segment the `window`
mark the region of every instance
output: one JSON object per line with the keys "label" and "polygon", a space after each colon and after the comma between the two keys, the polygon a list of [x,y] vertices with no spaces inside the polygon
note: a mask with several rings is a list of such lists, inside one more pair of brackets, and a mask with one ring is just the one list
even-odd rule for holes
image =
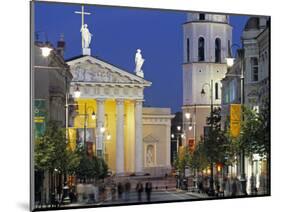
{"label": "window", "polygon": [[218,87],[218,83],[215,83],[215,99],[219,99],[219,94]]}
{"label": "window", "polygon": [[251,58],[251,67],[252,81],[255,82],[259,80],[258,69],[258,60],[255,56],[254,58]]}
{"label": "window", "polygon": [[199,16],[199,20],[205,20],[205,14],[204,13],[200,13]]}
{"label": "window", "polygon": [[187,50],[186,48],[187,52],[187,62],[190,62],[190,47],[189,38],[187,38]]}
{"label": "window", "polygon": [[232,55],[231,54],[231,44],[229,39],[228,42],[228,48],[227,46],[228,50],[228,56]]}
{"label": "window", "polygon": [[229,101],[231,102],[235,101],[236,97],[236,93],[237,83],[236,79],[234,79],[230,81],[229,86]]}
{"label": "window", "polygon": [[202,37],[200,37],[198,41],[198,61],[204,61],[204,38]]}
{"label": "window", "polygon": [[221,61],[221,40],[218,38],[216,38],[215,43],[215,61],[216,63],[220,63]]}

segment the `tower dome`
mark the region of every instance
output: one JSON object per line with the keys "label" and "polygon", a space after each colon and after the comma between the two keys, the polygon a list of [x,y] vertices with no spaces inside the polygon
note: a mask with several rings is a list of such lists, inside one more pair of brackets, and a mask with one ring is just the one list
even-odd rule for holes
{"label": "tower dome", "polygon": [[245,26],[245,30],[252,30],[257,29],[257,31],[260,27],[259,24],[260,26],[259,21],[259,17],[250,17]]}
{"label": "tower dome", "polygon": [[229,16],[227,15],[216,14],[200,13],[188,13],[187,17],[188,21],[187,19],[188,22],[203,21],[201,22],[205,21],[214,22],[229,23]]}

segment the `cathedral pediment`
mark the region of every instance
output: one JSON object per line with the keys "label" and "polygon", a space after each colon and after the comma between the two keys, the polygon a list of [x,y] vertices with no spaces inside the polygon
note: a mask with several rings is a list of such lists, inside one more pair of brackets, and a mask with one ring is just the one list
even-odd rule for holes
{"label": "cathedral pediment", "polygon": [[97,58],[90,56],[85,56],[67,61],[67,63],[70,67],[70,70],[73,76],[72,82],[81,82],[97,84],[114,84],[131,85],[150,86],[151,82],[147,81],[142,78],[135,75],[119,68],[111,64]]}
{"label": "cathedral pediment", "polygon": [[152,143],[154,143],[158,142],[158,139],[157,139],[150,134],[146,136],[143,138],[144,143],[145,142]]}

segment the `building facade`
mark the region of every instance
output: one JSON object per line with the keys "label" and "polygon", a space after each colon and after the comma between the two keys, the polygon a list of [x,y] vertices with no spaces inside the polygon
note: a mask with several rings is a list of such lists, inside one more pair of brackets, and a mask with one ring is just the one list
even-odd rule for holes
{"label": "building facade", "polygon": [[235,59],[235,62],[232,67],[227,69],[227,72],[224,78],[221,80],[222,86],[221,114],[221,125],[223,129],[229,125],[230,111],[230,105],[233,104],[241,104],[242,99],[241,96],[243,81],[242,68],[243,64],[244,50],[242,49],[238,49],[237,52]]}
{"label": "building facade", "polygon": [[[228,69],[226,75],[222,80],[222,121],[222,125],[226,127],[229,126],[230,108],[231,104],[243,104],[247,107],[256,110],[258,113],[260,109],[264,104],[269,103],[269,94],[270,90],[269,85],[269,31],[268,18],[264,17],[250,17],[244,28],[243,33],[241,38],[242,42],[242,49],[237,50],[235,61],[232,67]],[[267,158],[262,158],[256,154],[245,157],[244,164],[245,170],[244,170],[247,183],[247,193],[251,195],[256,187],[261,194],[266,194],[268,186],[268,167]],[[241,167],[242,160],[238,157],[237,162],[228,167],[228,172],[229,176],[236,176],[241,177],[242,170]]]}
{"label": "building facade", "polygon": [[[184,39],[183,43],[184,47],[183,70],[183,104],[182,108],[183,114],[183,123],[187,141],[190,146],[194,146],[204,135],[204,128],[206,125],[206,119],[210,114],[211,102],[215,106],[221,106],[221,79],[224,77],[227,70],[226,60],[225,59],[228,55],[228,47],[231,46],[232,40],[232,27],[229,23],[229,15],[219,15],[203,13],[189,13],[187,16],[187,22],[183,24],[183,29]],[[203,88],[205,95],[200,94]]]}
{"label": "building facade", "polygon": [[[44,104],[45,106],[44,110],[46,111],[46,120],[52,121],[56,121],[60,126],[65,126],[65,108],[66,94],[68,91],[70,83],[72,79],[72,75],[70,72],[69,67],[65,62],[63,58],[63,52],[53,49],[47,57],[43,57],[41,47],[46,45],[37,41],[34,46],[34,71],[33,80],[34,84],[33,86],[34,90],[33,91],[35,102],[35,104]],[[36,110],[35,111],[35,118],[36,116]]]}
{"label": "building facade", "polygon": [[[66,114],[65,105],[68,91],[72,78],[72,74],[70,73],[69,66],[64,62],[63,56],[64,40],[59,40],[57,48],[53,48],[49,55],[44,57],[42,54],[42,48],[47,45],[41,42],[36,42],[33,47],[33,55],[34,61],[32,77],[32,86],[33,114],[34,123],[33,127],[34,131],[33,132],[35,137],[34,141],[38,137],[43,135],[48,122],[54,122],[61,127],[65,126],[66,122]],[[35,171],[35,201],[49,202],[51,192],[50,188],[54,191],[57,185],[52,181],[49,172]]]}
{"label": "building facade", "polygon": [[[143,108],[144,95],[143,93],[144,89],[150,86],[150,82],[136,75],[123,70],[109,63],[89,55],[84,55],[67,61],[74,78],[71,83],[70,94],[74,97],[78,107],[76,113],[73,117],[74,121],[73,125],[69,128],[70,142],[73,149],[80,145],[87,145],[88,150],[99,157],[103,157],[108,165],[111,171],[118,176],[139,175],[147,173],[153,176],[161,175],[170,171],[170,122],[172,117],[170,109],[160,108]],[[81,93],[80,97],[75,97],[75,92],[78,88]],[[92,118],[92,113],[96,113],[96,118]]]}
{"label": "building facade", "polygon": [[248,107],[259,109],[265,101],[268,101],[269,93],[269,26],[268,17],[253,17],[248,20],[243,32],[242,39],[243,46],[245,53],[244,61],[245,65],[244,76],[245,74],[245,103]]}
{"label": "building facade", "polygon": [[[246,24],[243,32],[242,39],[243,46],[245,54],[244,55],[244,73],[245,79],[244,86],[245,106],[246,106],[259,112],[262,107],[269,105],[270,87],[270,81],[269,77],[270,69],[270,62],[269,39],[270,39],[269,32],[269,17],[251,17]],[[257,188],[260,194],[268,194],[269,182],[269,158],[261,158],[260,155],[254,154],[245,160],[245,170],[247,178],[247,192],[252,192],[253,188]]]}

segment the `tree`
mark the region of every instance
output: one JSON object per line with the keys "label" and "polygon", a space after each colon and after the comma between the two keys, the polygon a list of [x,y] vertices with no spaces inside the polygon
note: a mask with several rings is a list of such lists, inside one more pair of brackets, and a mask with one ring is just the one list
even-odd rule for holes
{"label": "tree", "polygon": [[206,156],[209,163],[220,162],[224,161],[225,159],[226,154],[225,153],[228,146],[227,140],[224,132],[221,128],[221,117],[220,112],[221,114],[221,110],[220,108],[216,108],[214,109],[213,110],[213,115],[209,117],[207,117],[207,122],[206,122],[208,126],[213,126],[209,128],[209,130],[208,135],[205,136],[204,141],[204,148],[206,152]]}
{"label": "tree", "polygon": [[219,108],[214,108],[211,112],[210,116],[208,117],[207,118],[206,124],[209,126],[209,130],[207,135],[205,135],[204,142],[204,147],[206,155],[207,160],[210,165],[211,172],[210,181],[210,193],[212,196],[214,192],[213,181],[214,183],[213,174],[213,167],[214,163],[220,162],[224,162],[225,161],[226,153],[225,155],[228,144],[225,135],[225,134],[221,129],[221,109]]}
{"label": "tree", "polygon": [[[60,177],[59,178],[60,180],[59,185],[62,190],[62,184],[61,180],[63,174],[65,179],[67,174],[73,174],[78,165],[79,165],[80,157],[75,151],[73,152],[68,146],[66,139],[65,133],[65,129],[58,126],[56,122],[51,121],[47,125],[46,130],[42,136],[37,138],[35,141],[34,159],[35,165],[35,171],[44,173],[48,172],[51,176],[51,180],[50,187],[52,192],[54,192],[53,180],[54,172],[58,173]],[[36,184],[41,187],[43,182]]]}
{"label": "tree", "polygon": [[205,150],[203,141],[199,141],[199,142],[196,146],[194,151],[191,155],[190,165],[193,170],[201,170],[207,167],[208,165],[208,163]]}
{"label": "tree", "polygon": [[78,168],[77,166],[76,174],[78,178],[83,179],[84,183],[85,182],[90,179],[96,179],[94,180],[102,179],[106,177],[108,172],[108,167],[105,161],[101,158],[95,157],[97,156],[89,157],[83,150],[79,150],[80,152],[81,158]]}
{"label": "tree", "polygon": [[250,156],[253,154],[258,154],[263,157],[264,157],[268,156],[269,152],[270,144],[270,117],[268,104],[265,104],[261,109],[261,110],[258,114],[258,112],[247,107],[243,107],[243,116],[244,118],[242,122],[241,133],[239,138],[240,140],[240,149],[244,149],[246,155]]}
{"label": "tree", "polygon": [[35,165],[35,170],[46,170],[50,171],[57,170],[62,173],[73,173],[75,169],[78,165],[80,158],[79,153],[71,151],[68,147],[65,135],[65,129],[60,127],[54,122],[49,122],[46,129],[45,133],[35,141],[35,159],[34,157]]}

